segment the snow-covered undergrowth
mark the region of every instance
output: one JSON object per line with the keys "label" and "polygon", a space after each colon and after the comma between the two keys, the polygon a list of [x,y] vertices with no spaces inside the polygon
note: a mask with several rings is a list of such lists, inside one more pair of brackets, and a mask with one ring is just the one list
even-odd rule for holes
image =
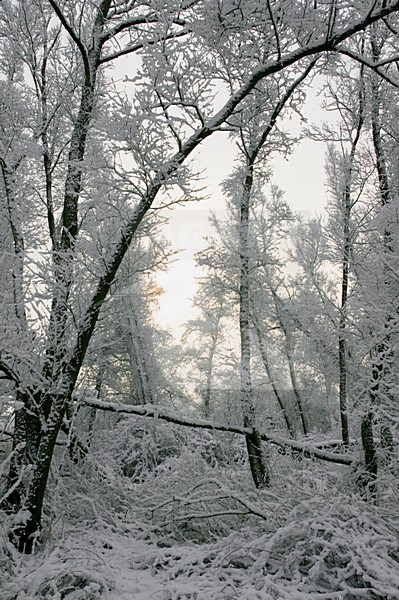
{"label": "snow-covered undergrowth", "polygon": [[225,600],[229,599],[258,600],[357,600],[399,600],[399,551],[398,512],[394,512],[396,491],[385,482],[379,506],[366,505],[350,488],[347,469],[284,456],[272,451],[269,457],[273,467],[273,487],[257,493],[251,485],[240,440],[206,433],[181,432],[177,429],[156,424],[138,434],[137,423],[122,421],[108,438],[106,434],[96,440],[92,459],[78,468],[66,460],[54,470],[42,544],[31,558],[19,555],[7,539],[7,519],[3,519],[0,546],[0,600]]}

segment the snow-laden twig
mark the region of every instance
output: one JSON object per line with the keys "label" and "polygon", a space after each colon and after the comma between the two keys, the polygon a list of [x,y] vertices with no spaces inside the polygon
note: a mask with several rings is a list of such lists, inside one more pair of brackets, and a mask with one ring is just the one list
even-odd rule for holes
{"label": "snow-laden twig", "polygon": [[[29,467],[25,466],[22,466],[18,478],[2,497],[0,499],[0,506],[2,506],[5,500],[7,500],[19,486],[24,478]],[[20,442],[5,460],[1,463],[0,475],[5,472],[7,467],[10,463],[14,455],[22,450],[25,446],[25,442]]]}

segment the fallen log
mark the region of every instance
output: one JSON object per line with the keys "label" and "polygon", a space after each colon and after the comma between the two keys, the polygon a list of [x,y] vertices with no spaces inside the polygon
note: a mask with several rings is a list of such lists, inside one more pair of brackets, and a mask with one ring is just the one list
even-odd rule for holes
{"label": "fallen log", "polygon": [[[207,420],[185,417],[174,414],[156,405],[129,405],[118,403],[114,403],[101,401],[95,398],[84,398],[81,403],[97,409],[118,413],[137,415],[137,416],[161,420],[181,426],[233,433],[245,436],[250,436],[254,434],[254,428],[243,427],[212,422]],[[340,454],[322,450],[306,442],[299,442],[295,440],[290,440],[271,433],[264,432],[260,432],[261,439],[269,443],[284,447],[290,448],[309,458],[314,458],[325,461],[350,466],[354,461],[354,457],[348,453],[346,454]]]}

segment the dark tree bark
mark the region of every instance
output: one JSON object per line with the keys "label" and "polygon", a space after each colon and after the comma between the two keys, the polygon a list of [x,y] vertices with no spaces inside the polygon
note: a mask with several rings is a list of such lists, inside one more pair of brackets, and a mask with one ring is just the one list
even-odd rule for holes
{"label": "dark tree bark", "polygon": [[[384,392],[388,397],[392,397],[390,390],[386,388],[385,382],[391,373],[391,366],[395,359],[391,344],[389,332],[391,328],[392,315],[388,309],[383,326],[384,331],[383,338],[376,346],[372,354],[372,383],[369,391],[370,409],[363,418],[362,427],[362,436],[363,446],[366,462],[366,469],[370,480],[369,484],[371,497],[375,498],[376,493],[378,464],[376,446],[373,429],[374,425],[374,412],[376,407],[381,401],[381,396]],[[392,194],[386,155],[382,138],[381,107],[382,103],[381,90],[381,84],[376,74],[371,73],[371,119],[373,143],[379,184],[380,198],[382,208],[392,203]],[[386,227],[383,233],[384,272],[385,276],[384,286],[387,290],[393,282],[387,266],[389,259],[395,252],[390,228]],[[371,36],[371,53],[374,62],[378,62],[380,58],[382,49],[385,41],[383,37],[378,38],[377,31],[373,26]],[[386,446],[388,458],[393,452],[393,435],[387,423],[383,423],[381,429],[381,445]],[[366,434],[363,437],[363,422]]]}
{"label": "dark tree bark", "polygon": [[364,454],[365,464],[365,472],[361,479],[361,483],[365,497],[373,502],[376,502],[377,486],[377,478],[378,468],[376,448],[374,440],[373,421],[373,414],[370,410],[362,417],[361,428],[361,437]]}
{"label": "dark tree bark", "polygon": [[358,145],[364,122],[364,74],[362,68],[360,74],[359,82],[358,103],[356,118],[354,124],[354,135],[351,141],[351,145],[346,167],[344,193],[342,204],[343,224],[343,235],[344,241],[341,273],[341,301],[339,325],[338,356],[339,354],[339,390],[341,433],[343,442],[347,447],[349,444],[349,431],[348,410],[347,406],[348,400],[348,365],[347,358],[348,354],[347,339],[347,308],[349,287],[350,259],[352,251],[352,238],[350,225],[351,221],[351,214],[353,205],[352,194],[352,184],[354,169],[354,163]]}
{"label": "dark tree bark", "polygon": [[261,151],[274,127],[279,116],[296,89],[306,78],[317,60],[312,60],[304,71],[287,89],[285,93],[277,103],[271,113],[268,124],[259,133],[258,139],[253,140],[248,147],[244,146],[244,151],[246,156],[245,173],[242,183],[242,192],[239,207],[239,244],[240,262],[239,285],[239,316],[241,355],[240,370],[241,400],[244,426],[254,429],[254,434],[248,437],[246,441],[251,471],[256,488],[268,485],[270,480],[269,468],[262,453],[261,440],[255,428],[255,415],[251,375],[251,306],[250,291],[251,287],[250,268],[250,213],[251,199],[254,181],[254,173],[255,165]]}
{"label": "dark tree bark", "polygon": [[285,345],[285,349],[289,370],[292,388],[296,401],[297,408],[300,416],[300,419],[304,435],[308,435],[309,431],[307,420],[304,407],[304,403],[297,380],[295,367],[291,347],[291,337],[289,329],[284,320],[284,317],[280,314],[280,324],[284,333]]}

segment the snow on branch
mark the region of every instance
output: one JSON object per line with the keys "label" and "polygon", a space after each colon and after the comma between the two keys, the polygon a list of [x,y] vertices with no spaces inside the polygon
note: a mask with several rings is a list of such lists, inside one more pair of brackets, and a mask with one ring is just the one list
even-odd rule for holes
{"label": "snow on branch", "polygon": [[317,458],[326,461],[351,466],[355,460],[353,455],[347,454],[342,454],[321,450],[314,446],[308,443],[291,440],[278,436],[278,435],[260,432],[261,439],[270,443],[284,447],[288,447],[303,454],[303,456],[310,458]]}
{"label": "snow on branch", "polygon": [[17,374],[13,371],[12,367],[7,364],[1,357],[1,354],[0,357],[0,379],[5,379],[13,381],[16,383],[19,383],[19,379]]}
{"label": "snow on branch", "polygon": [[381,67],[395,63],[397,63],[398,59],[398,53],[384,60],[376,62],[368,59],[368,58],[358,53],[352,51],[351,49],[342,47],[337,47],[337,52],[350,58],[374,71],[383,79],[389,83],[393,86],[397,88],[399,87],[399,83],[398,79],[392,77],[386,72],[381,71]]}
{"label": "snow on branch", "polygon": [[86,78],[90,81],[90,67],[87,50],[84,44],[72,26],[68,21],[60,8],[55,0],[49,0],[50,5],[65,29],[73,41],[76,45],[80,52],[83,60]]}
{"label": "snow on branch", "polygon": [[204,420],[184,417],[171,413],[164,409],[156,405],[149,404],[141,405],[129,405],[118,403],[114,403],[101,401],[94,398],[86,398],[82,401],[85,405],[104,410],[121,413],[132,414],[139,416],[148,417],[166,421],[175,424],[189,427],[206,429],[236,433],[240,435],[251,435],[254,431],[250,428],[235,426],[225,425]]}
{"label": "snow on branch", "polygon": [[[182,426],[234,433],[239,435],[250,436],[254,434],[254,430],[252,428],[221,424],[201,419],[189,418],[174,414],[156,405],[130,405],[100,401],[94,398],[84,398],[83,403],[88,406],[99,409],[113,412],[129,414],[162,420]],[[296,451],[302,453],[305,457],[314,458],[326,461],[351,466],[354,461],[354,457],[349,454],[340,454],[327,451],[321,450],[307,443],[289,440],[274,434],[261,432],[260,436],[262,440],[283,447],[288,447]]]}

